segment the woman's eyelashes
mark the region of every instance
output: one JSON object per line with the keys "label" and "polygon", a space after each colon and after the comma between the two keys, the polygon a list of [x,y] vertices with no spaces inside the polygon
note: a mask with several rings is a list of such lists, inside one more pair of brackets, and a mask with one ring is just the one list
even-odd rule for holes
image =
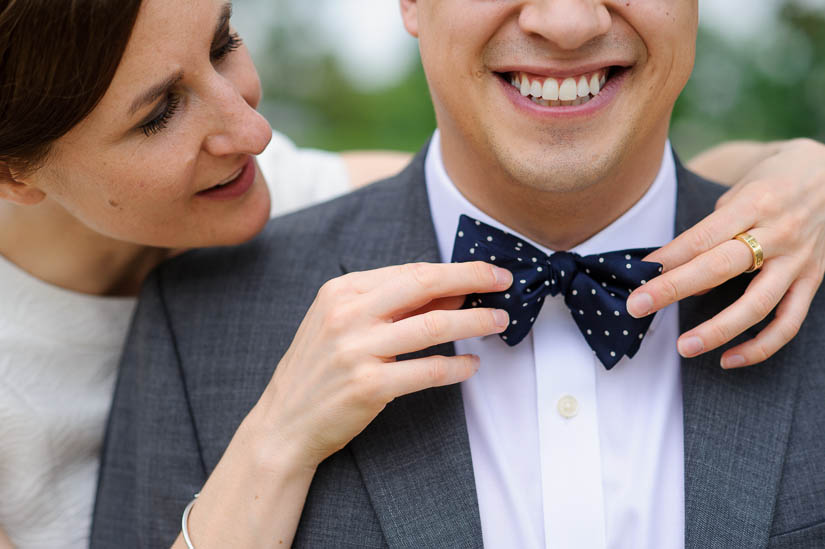
{"label": "woman's eyelashes", "polygon": [[238,33],[228,33],[220,45],[214,47],[210,55],[213,62],[218,62],[225,58],[230,53],[236,50],[244,43]]}
{"label": "woman's eyelashes", "polygon": [[155,134],[167,127],[168,123],[180,106],[180,97],[176,94],[170,93],[159,114],[153,117],[151,120],[140,126],[140,128],[147,137]]}
{"label": "woman's eyelashes", "polygon": [[[179,108],[181,99],[177,93],[170,92],[165,103],[162,106],[159,113],[152,116],[152,119],[140,126],[139,129],[148,137],[156,134],[166,128],[169,122]],[[237,50],[243,43],[238,33],[229,33],[228,31],[221,44],[213,48],[210,54],[211,61],[217,64],[233,51]]]}

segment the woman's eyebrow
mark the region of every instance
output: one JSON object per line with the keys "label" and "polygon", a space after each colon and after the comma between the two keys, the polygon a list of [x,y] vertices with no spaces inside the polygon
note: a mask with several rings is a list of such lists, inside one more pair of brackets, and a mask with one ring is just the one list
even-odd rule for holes
{"label": "woman's eyebrow", "polygon": [[232,2],[227,2],[222,6],[221,13],[216,26],[215,29],[213,41],[219,40],[221,34],[227,27],[231,18],[232,14]]}
{"label": "woman's eyebrow", "polygon": [[[129,110],[129,116],[133,115],[142,107],[153,102],[167,93],[169,89],[179,82],[183,77],[183,73],[179,72],[170,76],[161,82],[151,87],[134,100]],[[232,2],[226,2],[221,9],[221,13],[215,28],[213,42],[218,40],[221,34],[228,25],[232,14]]]}
{"label": "woman's eyebrow", "polygon": [[168,77],[164,80],[148,89],[142,94],[134,100],[129,110],[130,116],[135,114],[141,108],[145,105],[150,104],[167,93],[169,89],[179,82],[183,77],[183,72],[178,72]]}

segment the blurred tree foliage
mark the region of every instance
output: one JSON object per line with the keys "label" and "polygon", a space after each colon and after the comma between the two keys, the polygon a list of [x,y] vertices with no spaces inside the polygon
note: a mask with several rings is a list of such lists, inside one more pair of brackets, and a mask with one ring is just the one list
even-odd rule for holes
{"label": "blurred tree foliage", "polygon": [[748,42],[736,43],[702,28],[697,43],[697,57],[693,75],[675,108],[672,132],[673,141],[686,157],[709,145],[730,139],[771,140],[803,136],[825,141],[825,13],[788,1],[783,7],[775,24],[769,33],[760,33]]}
{"label": "blurred tree foliage", "polygon": [[[734,139],[768,140],[804,136],[825,140],[825,13],[787,0],[771,32],[739,43],[704,28],[700,30],[695,71],[675,109],[672,133],[674,143],[685,158],[719,141]],[[302,17],[289,0],[273,0],[280,11],[279,21],[271,32],[266,55],[258,57],[258,65],[264,85],[266,101],[262,108],[274,126],[290,136],[300,145],[336,150],[353,149],[390,149],[414,151],[422,145],[436,125],[424,75],[419,63],[412,63],[403,78],[389,87],[367,92],[353,82],[358,78],[340,67],[330,47],[318,38],[313,18]]]}
{"label": "blurred tree foliage", "polygon": [[317,35],[316,23],[301,6],[289,0],[273,0],[280,17],[269,37],[268,53],[256,60],[265,91],[265,101],[262,110],[274,127],[287,134],[300,145],[332,150],[385,149],[414,151],[420,148],[436,127],[425,76],[419,62],[412,63],[400,81],[382,89],[367,92],[355,84],[359,75],[347,74],[330,50]]}

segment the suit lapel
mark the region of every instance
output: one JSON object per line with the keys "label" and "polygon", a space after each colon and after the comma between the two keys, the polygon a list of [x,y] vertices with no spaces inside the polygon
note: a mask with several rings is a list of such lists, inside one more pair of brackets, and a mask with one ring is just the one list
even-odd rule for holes
{"label": "suit lapel", "polygon": [[[798,378],[794,365],[804,359],[801,350],[791,344],[765,364],[736,371],[723,371],[719,365],[723,348],[696,358],[682,360],[683,403],[684,408],[685,518],[687,548],[724,547],[758,548],[766,546],[771,526],[774,506],[792,419]],[[676,233],[682,232],[710,212],[722,189],[704,181],[679,166],[679,189]],[[742,295],[750,277],[740,277],[708,294],[683,301],[680,305],[680,326],[682,333],[706,320]],[[738,342],[754,336],[764,324],[747,332]]]}
{"label": "suit lapel", "polygon": [[[482,543],[480,518],[460,386],[454,385],[411,394],[394,400],[349,446],[357,464],[388,543],[392,547],[480,547]],[[440,262],[424,180],[424,151],[399,177],[395,185],[387,187],[387,192],[364,206],[363,234],[369,234],[380,228],[384,233],[381,239],[364,239],[352,245],[341,259],[342,270],[349,272],[417,261]],[[454,348],[450,343],[416,354],[422,356],[437,354],[454,355]]]}

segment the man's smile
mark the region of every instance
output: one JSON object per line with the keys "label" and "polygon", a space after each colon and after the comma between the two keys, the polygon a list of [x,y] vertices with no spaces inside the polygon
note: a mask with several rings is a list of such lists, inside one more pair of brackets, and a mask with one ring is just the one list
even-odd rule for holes
{"label": "man's smile", "polygon": [[507,74],[511,85],[520,91],[522,96],[528,97],[537,104],[544,106],[574,106],[586,103],[599,94],[606,84],[610,69],[608,68],[592,72],[564,78],[547,77],[519,71]]}
{"label": "man's smile", "polygon": [[551,115],[581,115],[589,113],[608,103],[616,94],[620,84],[632,67],[620,65],[603,65],[595,69],[584,68],[564,71],[543,71],[551,74],[540,74],[537,69],[523,70],[494,71],[511,100],[533,112],[539,111]]}

